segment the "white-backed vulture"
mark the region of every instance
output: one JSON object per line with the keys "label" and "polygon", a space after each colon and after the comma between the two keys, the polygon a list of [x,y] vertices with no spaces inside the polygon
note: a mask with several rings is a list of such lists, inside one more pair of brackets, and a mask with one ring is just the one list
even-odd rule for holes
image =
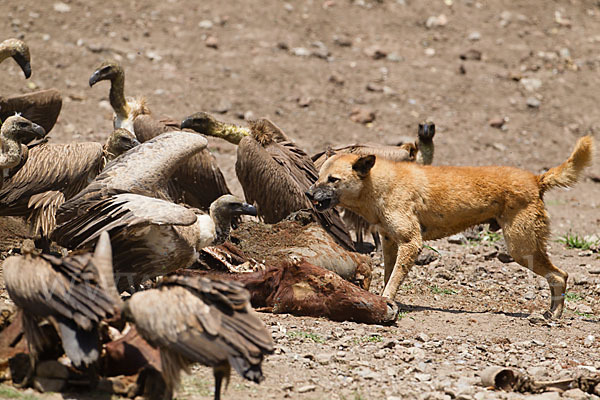
{"label": "white-backed vulture", "polygon": [[110,267],[105,264],[111,262],[109,237],[105,234],[99,241],[95,252],[74,254],[68,257],[60,258],[46,254],[37,255],[30,253],[20,256],[9,257],[3,263],[3,275],[8,294],[17,307],[21,309],[24,332],[28,343],[32,362],[32,371],[35,371],[35,364],[39,355],[56,346],[56,335],[48,336],[48,332],[41,325],[44,320],[49,321],[61,341],[62,347],[74,366],[78,368],[86,368],[92,366],[97,360],[100,353],[98,326],[101,321],[112,317],[117,313],[119,304],[115,300],[112,294],[106,292],[101,277],[105,273],[101,270]]}
{"label": "white-backed vulture", "polygon": [[29,154],[27,147],[24,143],[28,143],[35,139],[39,139],[45,137],[45,132],[42,127],[20,116],[13,116],[8,118],[0,128],[0,190],[2,190],[5,181],[9,180],[12,173],[28,158]]}
{"label": "white-backed vulture", "polygon": [[[397,146],[391,146],[372,144],[356,144],[327,149],[326,151],[315,154],[312,158],[318,170],[329,157],[339,153],[349,153],[363,155],[375,154],[374,155],[395,161],[403,161],[416,162],[425,165],[429,165],[432,163],[435,149],[433,138],[435,134],[435,125],[431,122],[424,122],[419,124],[418,131],[417,140],[413,142],[410,139],[401,141]],[[357,246],[362,248],[365,234],[371,233],[377,250],[380,246],[380,240],[375,227],[370,225],[366,220],[357,214],[349,210],[343,210],[343,219],[345,223],[355,231]]]}
{"label": "white-backed vulture", "polygon": [[79,248],[91,245],[102,231],[110,231],[114,257],[113,263],[120,291],[147,280],[190,265],[197,257],[196,250],[209,245],[220,243],[228,237],[232,218],[243,214],[256,215],[256,209],[230,195],[222,196],[211,204],[209,215],[171,202],[167,189],[169,180],[179,164],[206,147],[207,140],[199,134],[177,131],[163,134],[142,144],[108,165],[104,171],[88,186],[75,197],[61,206],[57,215],[58,226],[52,236],[57,243],[68,248]]}
{"label": "white-backed vulture", "polygon": [[[26,218],[33,228],[34,235],[39,233],[46,239],[55,227],[55,216],[58,209],[63,202],[70,199],[91,182],[100,172],[109,161],[139,144],[133,134],[123,129],[117,129],[110,136],[105,145],[93,142],[62,144],[42,144],[29,150],[27,160],[18,171],[4,181],[4,185],[0,190],[0,216],[20,216]],[[6,124],[14,117],[10,117]]]}
{"label": "white-backed vulture", "polygon": [[[12,97],[0,96],[0,122],[17,113],[35,123],[42,126],[47,133],[52,129],[59,115],[62,105],[62,98],[59,92],[55,89],[44,90]],[[8,39],[0,44],[0,62],[11,56],[18,63],[27,79],[31,76],[30,54],[28,46],[23,41],[16,39]]]}
{"label": "white-backed vulture", "polygon": [[274,344],[270,333],[265,325],[251,308],[249,293],[242,285],[236,282],[173,275],[163,279],[157,288],[135,293],[131,297],[123,306],[123,316],[135,324],[137,330],[146,341],[160,349],[162,373],[167,385],[167,398],[171,400],[174,390],[180,381],[181,370],[189,372],[189,367],[194,363],[200,363],[213,368],[215,380],[215,390],[214,399],[219,400],[223,378],[229,380],[231,365],[243,378],[259,383],[264,379],[261,366],[264,355],[272,353],[274,349]]}
{"label": "white-backed vulture", "polygon": [[200,112],[186,118],[181,124],[182,128],[189,128],[206,135],[219,137],[237,145],[236,174],[242,186],[247,202],[256,204],[260,215],[266,223],[277,223],[293,212],[305,209],[310,210],[315,218],[338,243],[348,250],[355,250],[347,228],[336,210],[329,210],[323,213],[317,212],[304,193],[317,179],[318,172],[309,156],[289,139],[281,129],[267,119],[260,119],[252,123],[249,129],[219,122],[209,114]]}
{"label": "white-backed vulture", "polygon": [[[115,113],[114,126],[126,128],[136,135],[139,141],[143,143],[163,133],[175,130],[180,130],[179,122],[168,120],[157,120],[151,115],[144,98],[140,97],[136,99],[126,98],[124,92],[125,75],[122,66],[115,61],[105,61],[91,76],[89,81],[90,87],[103,80],[107,80],[111,82],[109,97],[111,105]],[[185,203],[193,207],[208,210],[212,202],[222,195],[231,193],[213,155],[207,149],[203,150],[186,160],[174,174],[168,188],[170,197],[176,202]]]}

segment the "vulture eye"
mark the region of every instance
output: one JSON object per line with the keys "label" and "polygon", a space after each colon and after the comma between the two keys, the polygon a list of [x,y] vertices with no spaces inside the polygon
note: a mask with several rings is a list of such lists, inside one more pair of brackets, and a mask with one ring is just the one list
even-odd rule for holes
{"label": "vulture eye", "polygon": [[327,179],[329,183],[335,183],[341,180],[340,179],[340,178],[332,176],[329,176],[328,179]]}
{"label": "vulture eye", "polygon": [[24,129],[29,128],[29,123],[25,122],[18,122],[17,126],[19,127],[17,128]]}

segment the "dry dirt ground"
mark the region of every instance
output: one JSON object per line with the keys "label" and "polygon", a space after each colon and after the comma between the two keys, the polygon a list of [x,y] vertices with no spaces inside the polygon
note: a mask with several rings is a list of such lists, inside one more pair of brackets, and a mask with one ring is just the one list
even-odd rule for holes
{"label": "dry dirt ground", "polygon": [[[55,142],[105,140],[111,129],[111,112],[107,104],[108,84],[88,88],[88,76],[106,58],[118,58],[127,70],[126,93],[146,96],[155,115],[179,118],[200,110],[219,111],[223,119],[244,124],[243,118],[268,116],[311,154],[329,145],[360,141],[394,143],[400,135],[414,135],[418,121],[429,118],[437,124],[435,165],[506,164],[538,172],[564,161],[578,137],[589,132],[600,139],[600,52],[600,7],[597,1],[503,0],[360,0],[166,1],[4,0],[0,2],[0,38],[23,37],[31,46],[33,77],[26,82],[16,64],[9,59],[0,66],[2,94],[25,93],[37,88],[57,87],[64,96],[63,112],[51,136]],[[547,283],[514,263],[502,263],[495,254],[503,242],[495,235],[480,235],[461,245],[442,240],[429,244],[441,254],[429,265],[414,267],[397,297],[403,311],[397,324],[389,328],[281,315],[261,315],[273,332],[278,351],[264,362],[266,379],[261,385],[247,384],[235,375],[224,398],[365,399],[452,399],[520,398],[524,395],[489,392],[478,385],[478,373],[488,365],[505,365],[525,370],[539,377],[561,378],[584,368],[599,368],[600,274],[599,253],[567,248],[556,240],[569,232],[582,236],[600,234],[600,161],[573,190],[548,192],[545,199],[553,224],[550,252],[556,264],[570,273],[567,308],[561,320],[550,324],[527,319],[532,311],[543,311],[549,304]],[[198,368],[186,380],[177,398],[204,399],[211,397],[212,377],[207,368]],[[234,175],[235,147],[213,139],[210,144],[234,192],[242,193]],[[375,120],[368,124],[355,123],[348,117],[356,109],[375,112]],[[38,397],[1,387],[0,396]],[[381,267],[372,290],[381,290]],[[580,392],[570,391],[564,397],[585,398]]]}

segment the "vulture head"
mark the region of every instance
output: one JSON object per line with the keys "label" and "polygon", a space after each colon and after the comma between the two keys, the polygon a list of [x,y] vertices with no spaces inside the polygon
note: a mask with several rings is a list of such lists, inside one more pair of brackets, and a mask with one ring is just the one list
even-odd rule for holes
{"label": "vulture head", "polygon": [[0,51],[4,57],[0,56],[0,61],[8,57],[12,57],[15,61],[21,68],[27,80],[31,75],[30,54],[28,46],[22,41],[18,39],[8,39],[1,43],[0,44]]}
{"label": "vulture head", "polygon": [[237,216],[246,215],[257,216],[257,210],[254,206],[244,202],[232,195],[223,195],[212,203],[209,210],[210,216],[215,225],[216,237],[213,244],[220,244],[227,240],[228,238],[232,223]]}
{"label": "vulture head", "polygon": [[39,125],[32,122],[25,118],[17,115],[8,118],[4,121],[0,129],[0,137],[1,137],[7,140],[12,140],[21,143],[26,144],[36,139],[43,139],[46,133],[44,129]]}
{"label": "vulture head", "polygon": [[113,159],[133,148],[139,145],[140,143],[137,139],[134,134],[127,130],[122,128],[118,128],[112,132],[107,141],[105,147],[109,160]]}
{"label": "vulture head", "polygon": [[102,63],[94,72],[89,79],[89,83],[90,87],[94,86],[98,82],[104,80],[109,80],[114,83],[118,79],[124,79],[124,71],[120,64],[115,61],[110,60]]}
{"label": "vulture head", "polygon": [[181,124],[181,129],[190,129],[207,136],[219,137],[229,142],[237,145],[243,137],[250,135],[250,131],[244,128],[231,124],[227,124],[219,121],[209,114],[205,112],[198,112],[184,119]]}

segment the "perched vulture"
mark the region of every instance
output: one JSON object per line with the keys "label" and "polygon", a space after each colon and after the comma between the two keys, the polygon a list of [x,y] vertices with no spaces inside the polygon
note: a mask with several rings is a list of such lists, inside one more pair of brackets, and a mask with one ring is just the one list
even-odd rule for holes
{"label": "perched vulture", "polygon": [[[59,92],[55,88],[17,96],[7,97],[0,95],[0,122],[17,113],[31,121],[41,125],[47,133],[52,129],[59,115],[62,105],[62,98]],[[9,57],[12,57],[22,69],[26,79],[31,76],[30,55],[28,46],[23,41],[16,39],[8,39],[0,44],[0,62]]]}
{"label": "perched vulture", "polygon": [[128,320],[134,323],[137,330],[146,341],[160,349],[162,371],[167,387],[168,399],[172,399],[173,391],[180,381],[180,374],[182,370],[189,372],[189,367],[196,362],[213,368],[215,379],[215,390],[214,399],[219,400],[223,378],[229,380],[231,365],[243,378],[259,383],[264,379],[261,368],[263,356],[273,352],[274,345],[270,332],[250,306],[250,296],[240,283],[220,280],[211,280],[201,277],[186,277],[173,275],[163,279],[157,288],[134,293],[124,306],[122,314]]}
{"label": "perched vulture", "polygon": [[277,223],[292,213],[304,209],[310,210],[315,218],[336,241],[346,249],[355,250],[347,228],[336,210],[329,210],[323,213],[317,211],[304,193],[318,179],[318,172],[309,156],[292,142],[281,129],[267,119],[260,119],[252,123],[249,129],[219,122],[209,114],[201,112],[186,118],[181,124],[182,128],[190,128],[198,132],[211,136],[219,137],[237,145],[236,173],[248,202],[257,204],[259,214],[266,223]]}
{"label": "perched vulture", "polygon": [[[330,157],[338,153],[349,153],[363,155],[373,154],[377,156],[395,161],[405,161],[416,162],[425,165],[429,165],[432,163],[434,154],[434,145],[433,138],[435,134],[435,125],[430,122],[419,123],[417,140],[413,142],[408,139],[401,142],[396,146],[391,146],[372,144],[356,144],[339,147],[315,154],[312,159],[319,170],[324,162]],[[343,210],[343,219],[345,223],[355,231],[356,237],[357,248],[362,248],[364,244],[363,238],[366,233],[371,233],[376,248],[380,248],[380,240],[375,227],[370,225],[366,220],[357,214],[349,210]]]}
{"label": "perched vulture", "polygon": [[124,93],[124,87],[125,77],[123,69],[119,63],[115,61],[105,61],[92,75],[89,80],[90,87],[102,80],[110,80],[111,84],[109,95],[109,101],[115,113],[114,118],[114,128],[125,128],[134,134],[134,128],[133,123],[136,118],[141,115],[150,113],[147,107],[145,98],[141,97],[135,98],[125,98]]}
{"label": "perched vulture", "polygon": [[29,156],[29,152],[27,146],[23,143],[28,143],[35,139],[43,138],[45,134],[44,128],[20,116],[13,116],[8,118],[0,128],[0,192],[7,189],[2,189],[5,182],[10,180],[11,174],[26,161]]}
{"label": "perched vulture", "polygon": [[8,257],[3,264],[3,275],[8,294],[17,307],[22,310],[22,319],[25,335],[30,348],[33,365],[40,355],[54,348],[56,344],[56,335],[48,336],[48,332],[42,325],[44,320],[49,321],[51,326],[60,339],[65,353],[76,368],[87,368],[94,364],[100,353],[98,326],[101,321],[112,317],[116,314],[118,305],[111,293],[106,292],[106,287],[102,276],[107,274],[102,269],[111,270],[110,241],[106,233],[100,239],[94,253],[81,253],[62,258],[44,254],[38,255],[32,254]]}
{"label": "perched vulture", "polygon": [[109,164],[93,182],[72,199],[61,206],[57,214],[58,225],[51,238],[66,248],[83,248],[91,246],[102,231],[110,231],[112,240],[115,271],[120,291],[147,280],[190,265],[197,256],[197,249],[222,242],[228,237],[232,219],[243,214],[256,215],[256,209],[231,195],[224,195],[211,204],[209,216],[198,210],[173,203],[169,197],[168,182],[177,166],[206,147],[207,140],[199,134],[178,131],[163,134],[142,144]]}
{"label": "perched vulture", "polygon": [[[100,143],[92,142],[61,144],[43,144],[32,148],[29,152],[27,160],[18,171],[4,181],[4,185],[0,190],[0,216],[18,216],[25,217],[31,225],[35,234],[41,233],[42,238],[47,238],[54,228],[56,212],[62,203],[74,196],[92,181],[100,172],[109,161],[139,144],[133,135],[129,131],[122,129],[117,129],[110,136],[104,146]],[[2,128],[10,122],[14,116],[5,122]]]}
{"label": "perched vulture", "polygon": [[[126,99],[124,93],[124,84],[125,76],[123,68],[116,61],[106,61],[92,75],[89,82],[91,86],[102,80],[110,80],[111,84],[109,97],[111,105],[115,113],[114,127],[123,127],[134,133],[139,141],[143,143],[163,133],[175,130],[180,130],[180,122],[169,120],[157,120],[152,117],[144,99]],[[216,162],[215,158],[206,148],[184,161],[174,174],[168,189],[170,197],[177,203],[185,203],[193,207],[208,210],[211,203],[221,196],[230,193],[223,175]]]}

